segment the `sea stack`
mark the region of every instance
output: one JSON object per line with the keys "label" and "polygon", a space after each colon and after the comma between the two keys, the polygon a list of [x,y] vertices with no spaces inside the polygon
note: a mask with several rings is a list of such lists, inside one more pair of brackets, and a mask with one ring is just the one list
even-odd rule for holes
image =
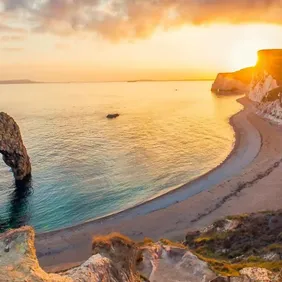
{"label": "sea stack", "polygon": [[114,114],[108,114],[107,117],[109,119],[114,119],[120,116],[120,114],[116,113]]}
{"label": "sea stack", "polygon": [[2,111],[0,114],[0,152],[2,153],[4,162],[12,169],[14,175],[15,181],[21,181],[30,176],[31,174],[31,166],[30,159],[27,153],[27,151],[23,143],[19,127],[12,117]]}

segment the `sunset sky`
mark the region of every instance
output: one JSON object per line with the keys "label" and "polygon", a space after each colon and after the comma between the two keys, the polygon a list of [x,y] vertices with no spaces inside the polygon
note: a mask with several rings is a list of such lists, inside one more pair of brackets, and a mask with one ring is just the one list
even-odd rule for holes
{"label": "sunset sky", "polygon": [[199,79],[213,78],[218,72],[231,71],[255,64],[257,50],[267,48],[282,48],[282,1],[276,0],[140,0],[0,0],[0,80],[25,78],[42,81],[112,81],[142,79]]}

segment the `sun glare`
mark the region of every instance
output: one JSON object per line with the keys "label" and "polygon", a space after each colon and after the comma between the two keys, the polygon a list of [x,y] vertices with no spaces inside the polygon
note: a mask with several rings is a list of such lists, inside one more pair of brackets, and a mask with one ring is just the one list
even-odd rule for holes
{"label": "sun glare", "polygon": [[256,43],[257,42],[247,42],[247,43],[240,46],[237,46],[232,50],[230,58],[230,67],[233,71],[241,69],[247,67],[253,66],[256,64],[257,60],[257,51],[260,49]]}

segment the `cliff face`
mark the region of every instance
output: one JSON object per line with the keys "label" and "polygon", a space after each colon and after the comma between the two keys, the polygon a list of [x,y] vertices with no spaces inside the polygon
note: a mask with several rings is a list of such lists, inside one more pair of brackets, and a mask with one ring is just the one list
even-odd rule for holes
{"label": "cliff face", "polygon": [[[249,95],[250,99],[257,102],[268,101],[267,97],[269,92],[277,88],[282,85],[282,50],[276,50],[262,50],[258,52],[258,61],[256,67],[254,68],[254,72]],[[275,96],[271,95],[273,101]],[[276,95],[276,99],[278,99],[278,95]]]}
{"label": "cliff face", "polygon": [[258,52],[258,61],[254,71],[253,79],[251,85],[250,91],[248,96],[252,101],[258,102],[257,107],[257,113],[273,121],[281,123],[282,117],[282,53],[282,49],[276,49],[272,50],[262,50]]}
{"label": "cliff face", "polygon": [[14,119],[5,113],[1,112],[0,115],[0,153],[2,153],[4,162],[11,167],[14,175],[15,179],[20,181],[24,179],[29,176],[30,176],[31,172],[31,167],[30,160],[25,147],[22,140],[20,130]]}
{"label": "cliff face", "polygon": [[218,74],[216,79],[213,84],[211,89],[213,92],[222,93],[246,93],[249,91],[250,87],[251,77],[252,79],[253,68],[246,68],[236,72],[230,73],[222,73]]}

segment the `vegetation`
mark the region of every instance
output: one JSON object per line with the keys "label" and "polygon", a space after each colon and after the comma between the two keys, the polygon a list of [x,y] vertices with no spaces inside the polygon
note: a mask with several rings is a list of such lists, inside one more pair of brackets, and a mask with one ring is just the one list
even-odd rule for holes
{"label": "vegetation", "polygon": [[192,232],[187,234],[184,244],[189,247],[194,254],[209,264],[213,271],[219,274],[227,276],[238,276],[240,270],[246,267],[258,267],[265,268],[271,271],[278,272],[282,270],[282,210],[276,212],[270,211],[247,215],[248,214],[230,216],[225,219],[216,221],[211,228],[206,231],[200,232]]}

